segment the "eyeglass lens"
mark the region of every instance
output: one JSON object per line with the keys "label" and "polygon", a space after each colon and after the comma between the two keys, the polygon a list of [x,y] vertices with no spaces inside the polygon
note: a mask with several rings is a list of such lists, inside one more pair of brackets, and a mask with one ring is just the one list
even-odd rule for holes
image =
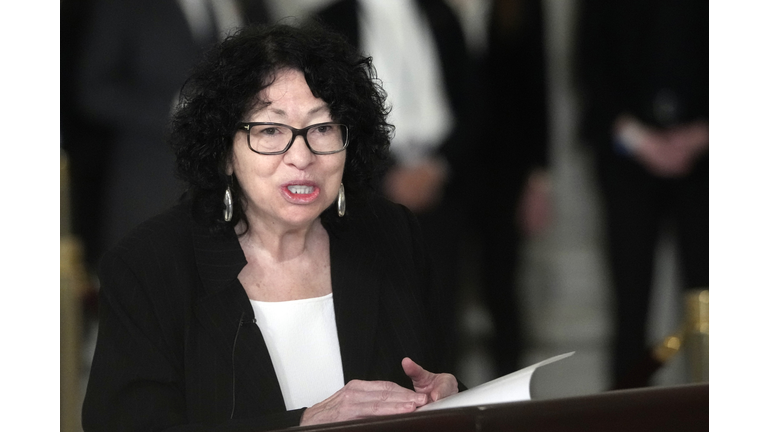
{"label": "eyeglass lens", "polygon": [[[293,131],[288,126],[271,124],[273,125],[253,125],[250,129],[250,142],[252,149],[258,152],[279,152],[285,149],[290,143],[294,135]],[[309,128],[304,135],[310,148],[317,152],[333,152],[343,150],[346,140],[346,127],[338,124],[321,124]]]}

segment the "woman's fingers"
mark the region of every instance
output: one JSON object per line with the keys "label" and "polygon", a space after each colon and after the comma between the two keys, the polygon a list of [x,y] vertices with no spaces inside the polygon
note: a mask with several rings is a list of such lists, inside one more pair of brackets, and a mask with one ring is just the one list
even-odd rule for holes
{"label": "woman's fingers", "polygon": [[390,415],[411,412],[428,402],[428,397],[397,385],[391,382],[381,381],[369,381],[353,380],[329,398],[307,409],[302,417],[301,425],[307,425],[350,420],[379,415]]}
{"label": "woman's fingers", "polygon": [[413,391],[402,387],[394,383],[385,381],[368,381],[352,380],[344,389],[344,397],[352,399],[359,403],[380,401],[389,402],[412,402],[421,405],[427,403],[425,395]]}
{"label": "woman's fingers", "polygon": [[413,382],[415,388],[426,386],[430,384],[434,374],[427,371],[411,359],[406,357],[402,360],[401,364],[405,373]]}
{"label": "woman's fingers", "polygon": [[388,391],[406,393],[413,393],[411,390],[398,385],[396,383],[388,381],[374,381],[352,380],[344,387],[346,388],[370,391]]}
{"label": "woman's fingers", "polygon": [[451,395],[458,393],[458,383],[455,377],[451,374],[444,373],[442,374],[437,374],[435,379],[433,388],[430,394],[430,398],[434,401],[436,401]]}
{"label": "woman's fingers", "polygon": [[438,374],[432,373],[426,370],[409,358],[407,357],[402,360],[402,366],[404,371],[413,382],[415,391],[429,396],[429,402],[433,402],[458,392],[458,383],[456,379],[453,375],[445,373]]}

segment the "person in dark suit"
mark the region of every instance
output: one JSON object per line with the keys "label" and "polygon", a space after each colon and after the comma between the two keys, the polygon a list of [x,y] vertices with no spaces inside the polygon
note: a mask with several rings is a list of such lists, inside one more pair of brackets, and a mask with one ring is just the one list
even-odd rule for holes
{"label": "person in dark suit", "polygon": [[600,1],[583,2],[580,19],[579,68],[584,100],[582,135],[596,149],[598,177],[605,204],[609,261],[616,302],[615,317],[616,328],[612,365],[613,387],[647,386],[649,377],[632,375],[646,355],[646,330],[656,246],[664,225],[672,222],[682,271],[682,286],[688,290],[708,287],[709,260],[708,97],[708,3],[690,0]]}
{"label": "person in dark suit", "polygon": [[386,121],[385,96],[374,80],[370,58],[363,58],[339,36],[316,25],[247,27],[215,48],[187,81],[174,121],[171,141],[176,154],[178,175],[189,185],[181,204],[139,226],[104,256],[101,269],[99,334],[83,410],[83,430],[198,430],[216,425],[217,430],[264,430],[407,412],[457,392],[459,383],[452,374],[428,372],[443,370],[441,339],[434,323],[441,312],[439,293],[432,290],[430,262],[416,218],[406,208],[375,196],[375,181],[388,155],[391,127]]}
{"label": "person in dark suit", "polygon": [[85,241],[89,264],[96,268],[102,253],[145,219],[173,205],[184,187],[173,175],[174,157],[166,144],[167,126],[179,91],[190,69],[208,47],[245,21],[265,23],[270,20],[262,0],[100,0],[87,3],[67,1],[70,18],[76,16],[79,21],[61,19],[68,35],[61,44],[66,60],[62,67],[62,82],[64,122],[62,142],[73,162],[75,230]]}
{"label": "person in dark suit", "polygon": [[494,157],[476,158],[477,188],[472,197],[476,223],[473,227],[479,240],[480,260],[480,286],[494,325],[494,335],[491,346],[495,362],[495,376],[512,373],[522,366],[521,359],[525,348],[526,324],[522,318],[519,295],[518,280],[521,247],[528,236],[535,236],[546,228],[551,217],[549,183],[549,125],[547,95],[548,89],[544,37],[544,12],[541,0],[493,0],[489,7],[487,50],[479,64],[478,93],[485,95],[485,102],[476,109],[485,150]]}

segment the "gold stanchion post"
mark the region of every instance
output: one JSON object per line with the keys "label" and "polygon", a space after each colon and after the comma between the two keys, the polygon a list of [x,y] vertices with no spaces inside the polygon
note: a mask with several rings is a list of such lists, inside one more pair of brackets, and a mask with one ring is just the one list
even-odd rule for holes
{"label": "gold stanchion post", "polygon": [[81,393],[80,382],[81,360],[82,311],[81,303],[87,284],[87,275],[83,263],[83,249],[78,239],[72,235],[69,205],[69,169],[67,155],[62,152],[61,157],[60,190],[60,325],[60,426],[62,432],[81,431],[80,413],[81,407]]}
{"label": "gold stanchion post", "polygon": [[708,382],[709,362],[709,300],[708,289],[697,289],[689,292],[686,296],[687,339],[685,348],[689,363],[692,382]]}

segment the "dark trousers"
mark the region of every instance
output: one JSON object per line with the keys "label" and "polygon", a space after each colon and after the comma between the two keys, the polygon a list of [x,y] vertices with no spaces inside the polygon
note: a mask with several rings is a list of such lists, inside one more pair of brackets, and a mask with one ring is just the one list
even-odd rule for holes
{"label": "dark trousers", "polygon": [[490,313],[494,329],[494,334],[491,347],[496,367],[495,376],[501,376],[516,371],[520,366],[524,343],[517,287],[517,278],[519,263],[519,250],[521,243],[521,237],[515,221],[514,209],[499,210],[488,212],[478,228],[481,241],[481,274],[482,287],[485,304]]}
{"label": "dark trousers", "polygon": [[443,357],[446,365],[451,371],[455,371],[459,354],[459,326],[460,306],[458,302],[461,279],[461,243],[465,220],[461,192],[455,184],[449,184],[443,199],[436,207],[425,212],[416,213],[422,229],[425,241],[433,262],[432,282],[436,286],[441,298],[437,299],[443,310],[442,316],[436,317],[441,334],[444,339],[441,344],[444,350]]}
{"label": "dark trousers", "polygon": [[644,359],[647,351],[646,332],[655,253],[663,223],[671,223],[677,248],[683,288],[688,289],[708,287],[709,259],[709,185],[708,156],[702,157],[686,177],[670,179],[653,176],[634,160],[606,151],[598,156],[599,179],[604,197],[607,224],[608,260],[615,297],[614,335],[612,363],[612,377],[615,384]]}
{"label": "dark trousers", "polygon": [[[472,212],[468,225],[478,242],[478,267],[479,295],[490,314],[494,330],[490,346],[495,368],[493,372],[496,377],[516,371],[522,366],[521,359],[525,345],[525,333],[522,320],[517,280],[519,269],[520,248],[522,243],[522,238],[516,218],[520,198],[526,178],[527,170],[523,167],[507,163],[506,167],[490,166],[485,169],[472,192],[467,194],[467,203]],[[511,157],[504,160],[516,160]]]}

